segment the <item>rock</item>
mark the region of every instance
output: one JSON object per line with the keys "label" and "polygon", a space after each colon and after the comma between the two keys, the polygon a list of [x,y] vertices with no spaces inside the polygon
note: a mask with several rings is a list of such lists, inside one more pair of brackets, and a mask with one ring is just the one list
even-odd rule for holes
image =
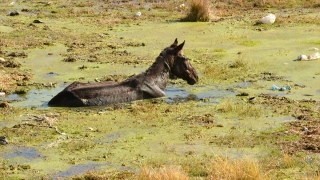
{"label": "rock", "polygon": [[0,57],[0,62],[5,62],[6,60],[4,58]]}
{"label": "rock", "polygon": [[255,104],[255,103],[257,99],[256,97],[251,97],[249,98],[248,99],[248,103]]}
{"label": "rock", "polygon": [[8,144],[8,141],[6,136],[0,136],[0,145],[4,145]]}
{"label": "rock", "polygon": [[249,96],[249,93],[243,92],[239,93],[235,96]]}
{"label": "rock", "polygon": [[34,20],[33,23],[44,23],[42,21],[38,20]]}
{"label": "rock", "polygon": [[5,108],[9,107],[9,104],[7,102],[3,102],[1,103],[0,104],[0,108]]}
{"label": "rock", "polygon": [[266,16],[262,18],[257,22],[256,23],[255,25],[262,24],[273,24],[275,22],[276,18],[276,16],[275,15],[270,13],[271,14],[269,14]]}
{"label": "rock", "polygon": [[308,60],[308,56],[306,55],[299,55],[297,59],[298,60],[302,60],[300,61],[307,60]]}
{"label": "rock", "polygon": [[9,13],[9,16],[15,16],[19,15],[19,12],[15,11],[13,11]]}

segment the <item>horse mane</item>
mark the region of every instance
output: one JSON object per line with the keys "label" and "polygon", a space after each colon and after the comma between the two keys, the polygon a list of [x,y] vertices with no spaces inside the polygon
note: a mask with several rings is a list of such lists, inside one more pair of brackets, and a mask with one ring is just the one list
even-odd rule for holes
{"label": "horse mane", "polygon": [[[167,48],[163,50],[159,55],[154,62],[144,73],[144,74],[149,75],[156,74],[160,74],[158,73],[162,71],[166,68],[161,68],[165,66],[162,66],[162,64],[167,64],[166,60],[164,56],[164,55],[168,48]],[[168,68],[170,68],[169,66]]]}

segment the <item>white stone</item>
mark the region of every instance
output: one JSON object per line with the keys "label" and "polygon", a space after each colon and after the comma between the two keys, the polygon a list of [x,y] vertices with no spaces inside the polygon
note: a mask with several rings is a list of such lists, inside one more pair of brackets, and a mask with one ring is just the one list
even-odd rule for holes
{"label": "white stone", "polygon": [[275,22],[276,18],[277,17],[273,14],[268,14],[268,15],[262,18],[261,18],[260,22],[266,24],[273,24]]}

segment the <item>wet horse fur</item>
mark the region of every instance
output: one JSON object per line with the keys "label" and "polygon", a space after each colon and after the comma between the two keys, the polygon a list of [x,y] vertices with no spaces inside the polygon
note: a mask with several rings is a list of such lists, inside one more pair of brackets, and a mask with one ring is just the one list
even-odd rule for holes
{"label": "wet horse fur", "polygon": [[179,45],[176,38],[174,42],[170,47],[165,48],[156,59],[156,61],[144,72],[138,75],[133,76],[122,82],[115,82],[109,81],[101,82],[85,83],[75,82],[71,84],[59,93],[48,102],[49,107],[50,106],[79,107],[80,106],[97,106],[131,102],[132,101],[144,99],[156,98],[165,96],[164,90],[168,81],[170,74],[174,75],[187,81],[191,85],[195,84],[198,80],[197,72],[192,66],[187,58],[183,55],[182,50],[185,42]]}

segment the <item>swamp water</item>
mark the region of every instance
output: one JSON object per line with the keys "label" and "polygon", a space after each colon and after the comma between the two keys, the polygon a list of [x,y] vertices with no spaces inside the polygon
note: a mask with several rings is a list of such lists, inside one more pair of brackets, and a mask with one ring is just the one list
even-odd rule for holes
{"label": "swamp water", "polygon": [[[46,84],[57,82],[56,88],[32,89],[25,96],[9,95],[5,100],[12,101],[11,106],[23,108],[32,106],[39,107],[31,113],[56,112],[61,113],[58,124],[67,135],[58,135],[48,130],[52,138],[40,144],[33,143],[32,147],[22,147],[12,144],[2,148],[1,157],[9,163],[27,163],[41,175],[46,174],[51,177],[56,178],[79,174],[91,169],[102,170],[125,169],[133,171],[148,162],[155,162],[172,163],[181,159],[189,154],[199,158],[204,155],[222,155],[232,157],[248,156],[253,157],[262,155],[266,152],[263,146],[257,146],[250,148],[235,145],[231,147],[218,145],[213,143],[217,136],[231,139],[229,143],[238,136],[246,141],[250,141],[245,135],[263,130],[275,128],[285,121],[295,120],[288,117],[269,117],[229,118],[221,114],[213,114],[215,109],[211,106],[219,104],[219,99],[233,97],[240,91],[246,91],[253,95],[261,93],[271,93],[286,96],[295,99],[303,99],[307,96],[319,101],[319,61],[301,62],[293,61],[298,55],[306,53],[310,47],[319,30],[318,26],[308,25],[280,28],[274,27],[266,31],[258,32],[246,22],[223,22],[219,24],[211,23],[166,23],[148,22],[139,26],[121,27],[109,33],[118,38],[123,37],[128,41],[136,41],[153,42],[147,45],[148,52],[139,48],[131,49],[132,53],[141,54],[150,57],[156,57],[161,49],[178,36],[180,41],[186,39],[185,53],[189,57],[197,57],[202,54],[213,53],[213,49],[220,48],[225,50],[225,56],[218,61],[227,61],[236,59],[238,51],[243,51],[246,59],[266,64],[262,67],[251,67],[267,71],[275,72],[290,79],[290,83],[304,84],[305,88],[291,89],[291,93],[271,91],[272,84],[279,83],[283,85],[289,82],[260,81],[253,84],[238,84],[230,83],[234,91],[227,88],[220,88],[215,85],[203,83],[194,86],[182,85],[169,85],[166,91],[166,99],[169,104],[179,97],[186,98],[195,95],[197,100],[202,99],[210,99],[208,105],[200,107],[194,103],[166,105],[165,109],[160,105],[156,107],[146,104],[147,110],[142,107],[135,112],[119,111],[111,111],[104,114],[98,114],[100,107],[86,110],[82,108],[69,109],[51,108],[46,105],[53,95],[59,92],[69,83],[81,77],[92,80],[101,76],[101,71],[111,70],[107,74],[128,73],[138,73],[143,71],[148,67],[135,68],[125,65],[103,65],[99,68],[91,71],[79,71],[78,67],[83,66],[83,62],[62,65],[60,53],[66,52],[65,46],[59,45],[43,49],[30,50],[28,59],[23,59],[24,67],[31,69],[34,74],[34,81]],[[187,120],[193,121],[198,116],[212,113],[213,119],[208,119],[224,126],[205,129],[201,123],[190,124]],[[211,60],[204,58],[191,60],[195,66],[200,67],[202,62]],[[10,121],[19,122],[21,114],[9,115]],[[256,46],[241,45],[248,40],[258,42]],[[163,34],[171,28],[170,36],[161,37],[157,34]],[[1,127],[6,127],[9,123],[5,120],[0,123]],[[51,148],[47,148],[50,142],[57,143]],[[170,107],[169,113],[158,113],[163,112]],[[200,73],[200,81],[205,78]],[[16,137],[9,136],[13,142]],[[49,75],[50,71],[55,74]]]}

